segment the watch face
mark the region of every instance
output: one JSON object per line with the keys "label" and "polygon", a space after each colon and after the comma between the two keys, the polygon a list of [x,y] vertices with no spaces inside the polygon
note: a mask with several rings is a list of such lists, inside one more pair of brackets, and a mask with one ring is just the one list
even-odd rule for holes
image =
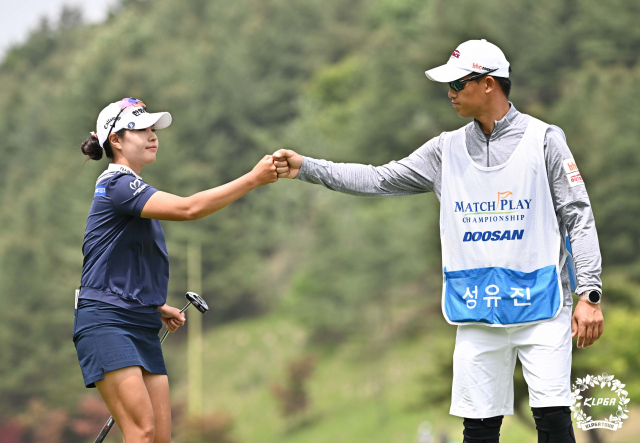
{"label": "watch face", "polygon": [[592,303],[596,303],[600,301],[601,296],[598,292],[594,291],[591,291],[588,296],[590,302],[591,301]]}

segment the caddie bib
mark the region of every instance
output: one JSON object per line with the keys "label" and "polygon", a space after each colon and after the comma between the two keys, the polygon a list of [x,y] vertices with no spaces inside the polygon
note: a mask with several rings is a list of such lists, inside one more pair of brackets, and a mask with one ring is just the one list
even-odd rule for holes
{"label": "caddie bib", "polygon": [[549,187],[544,156],[544,139],[548,125],[530,116],[528,125],[519,144],[506,162],[498,166],[484,167],[475,163],[467,152],[464,127],[445,136],[442,158],[442,183],[440,221],[444,281],[442,299],[442,311],[449,324],[482,324],[495,327],[511,326],[536,323],[555,318],[562,308],[560,273],[564,260],[558,261],[561,238]]}

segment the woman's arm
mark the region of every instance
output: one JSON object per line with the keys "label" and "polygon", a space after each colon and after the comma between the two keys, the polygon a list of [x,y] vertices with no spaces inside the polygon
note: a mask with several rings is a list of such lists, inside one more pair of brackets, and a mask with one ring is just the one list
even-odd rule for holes
{"label": "woman's arm", "polygon": [[182,197],[159,191],[149,198],[142,210],[141,216],[145,218],[176,221],[197,220],[207,216],[225,207],[259,186],[277,181],[276,167],[273,163],[272,156],[265,156],[249,173],[231,182],[221,186],[197,193],[189,197]]}

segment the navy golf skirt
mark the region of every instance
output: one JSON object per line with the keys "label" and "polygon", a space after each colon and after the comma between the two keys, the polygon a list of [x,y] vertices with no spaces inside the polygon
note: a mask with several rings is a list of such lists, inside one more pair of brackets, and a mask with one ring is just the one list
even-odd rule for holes
{"label": "navy golf skirt", "polygon": [[152,374],[167,374],[158,333],[163,325],[160,313],[142,313],[132,311],[99,301],[80,299],[75,314],[73,337],[86,388],[94,388],[96,381],[104,380],[104,373],[131,366],[140,366]]}

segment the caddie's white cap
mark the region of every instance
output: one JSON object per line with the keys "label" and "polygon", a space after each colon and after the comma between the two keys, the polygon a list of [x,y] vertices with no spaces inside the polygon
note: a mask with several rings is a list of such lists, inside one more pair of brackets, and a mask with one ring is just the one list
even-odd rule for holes
{"label": "caddie's white cap", "polygon": [[162,129],[167,127],[171,124],[172,120],[171,114],[167,112],[149,113],[146,109],[146,105],[141,101],[133,98],[125,98],[118,102],[111,103],[102,110],[99,115],[97,121],[97,136],[100,146],[103,146],[110,132],[115,133],[122,129],[144,129],[149,127],[155,125],[155,129]]}
{"label": "caddie's white cap", "polygon": [[431,80],[438,82],[443,82],[447,83],[461,78],[472,72],[485,72],[498,69],[490,74],[493,76],[508,78],[510,65],[502,51],[495,45],[483,39],[481,40],[470,40],[461,44],[454,50],[446,64],[432,69],[425,72],[426,76]]}

